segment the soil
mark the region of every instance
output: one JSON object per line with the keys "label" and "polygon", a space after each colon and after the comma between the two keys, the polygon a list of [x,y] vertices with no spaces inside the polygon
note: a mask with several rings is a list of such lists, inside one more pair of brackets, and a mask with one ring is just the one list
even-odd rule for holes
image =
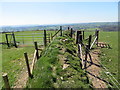
{"label": "soil", "polygon": [[[65,60],[66,60],[65,56],[63,55],[58,55],[60,60],[60,62],[62,65],[62,69],[64,69],[68,67],[70,65],[68,64],[67,64]],[[66,49],[62,48],[61,52],[65,52],[65,50]]]}
{"label": "soil", "polygon": [[[92,63],[87,63],[87,68],[86,69],[88,73],[88,76],[93,85],[93,88],[107,88],[107,86],[105,82],[101,80],[103,79],[100,78],[100,74],[101,68],[99,63],[100,61],[98,57],[98,56],[100,52],[99,48],[92,50],[90,53],[92,59]],[[90,58],[88,58],[88,61],[91,62]]]}
{"label": "soil", "polygon": [[[25,88],[26,87],[26,83],[27,83],[29,77],[28,76],[27,66],[25,65],[22,69],[20,73],[17,78],[17,79],[13,87],[14,88]],[[29,61],[30,69],[32,67],[32,63],[33,55],[32,53],[29,57]],[[41,49],[43,49],[42,47]]]}
{"label": "soil", "polygon": [[[18,76],[16,81],[13,87],[14,88],[25,88],[28,78],[28,74],[27,67],[26,65],[24,66],[23,67],[19,75]],[[32,53],[29,57],[29,64],[31,68],[32,63],[32,59],[33,55]],[[25,60],[24,59],[24,61],[25,61]]]}

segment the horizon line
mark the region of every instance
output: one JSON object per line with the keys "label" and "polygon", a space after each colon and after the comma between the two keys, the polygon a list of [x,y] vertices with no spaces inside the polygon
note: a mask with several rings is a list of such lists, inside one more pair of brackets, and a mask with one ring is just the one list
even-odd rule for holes
{"label": "horizon line", "polygon": [[64,23],[52,24],[21,24],[9,25],[0,25],[1,26],[20,26],[33,25],[57,25],[70,24],[76,24],[89,23],[102,23],[107,22],[105,23],[110,22],[119,22],[117,21],[100,21],[96,22],[98,21],[94,22],[95,21],[91,22],[85,22],[73,23]]}

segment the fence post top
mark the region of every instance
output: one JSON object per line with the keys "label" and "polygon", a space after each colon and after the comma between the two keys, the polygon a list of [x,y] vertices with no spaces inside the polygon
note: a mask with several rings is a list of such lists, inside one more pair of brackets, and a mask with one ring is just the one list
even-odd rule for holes
{"label": "fence post top", "polygon": [[27,52],[24,52],[24,54],[27,54]]}
{"label": "fence post top", "polygon": [[90,45],[86,44],[86,48],[90,47],[88,46]]}
{"label": "fence post top", "polygon": [[89,37],[92,37],[92,35],[89,35]]}
{"label": "fence post top", "polygon": [[68,26],[68,31],[70,29]]}
{"label": "fence post top", "polygon": [[3,75],[3,77],[7,76],[7,73],[3,73],[2,77]]}
{"label": "fence post top", "polygon": [[62,28],[62,26],[60,26],[60,31]]}

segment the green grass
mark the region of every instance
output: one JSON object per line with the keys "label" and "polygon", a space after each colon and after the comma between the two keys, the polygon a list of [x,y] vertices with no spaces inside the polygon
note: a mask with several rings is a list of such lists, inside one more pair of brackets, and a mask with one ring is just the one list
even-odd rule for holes
{"label": "green grass", "polygon": [[[118,78],[118,32],[100,32],[100,39],[99,40],[103,42],[105,42],[109,44],[110,44],[110,45],[112,49],[110,49],[102,48],[101,51],[100,59],[102,64],[106,67],[113,76],[118,80],[119,76]],[[102,77],[106,79],[107,79],[112,83],[109,79],[110,78],[106,77],[106,76],[104,73]]]}
{"label": "green grass", "polygon": [[[9,80],[10,84],[10,86],[14,86],[14,84],[17,78],[20,73],[20,71],[24,68],[26,68],[26,64],[24,58],[24,52],[27,52],[28,54],[28,56],[33,57],[33,55],[32,55],[34,52],[34,47],[33,45],[35,44],[30,45],[29,42],[31,43],[32,42],[32,38],[25,37],[24,40],[27,45],[27,47],[22,47],[14,48],[16,47],[7,48],[7,45],[0,45],[1,49],[2,48],[0,52],[0,54],[2,58],[1,57],[0,62],[1,60],[0,65],[2,68],[0,68],[0,72],[2,70],[3,73],[8,73]],[[43,33],[43,31],[22,31],[20,32],[15,32],[15,36],[19,36],[21,33],[21,35],[24,34],[28,34],[23,36],[32,36],[32,33]],[[4,42],[6,41],[5,38],[5,34],[0,34],[0,37],[2,37],[2,39],[0,39],[0,42]],[[21,43],[23,42],[22,39],[23,38],[16,37],[16,41],[19,41]],[[40,41],[40,40],[43,41],[43,39],[38,38],[33,41],[41,42]],[[54,31],[47,31],[47,34],[50,33],[54,34],[56,32]],[[37,36],[39,36],[39,34],[34,35]],[[41,45],[41,43],[38,43],[38,45]],[[0,85],[3,86],[3,85],[4,84]],[[1,79],[0,81],[2,81]],[[10,37],[9,38],[10,40]]]}
{"label": "green grass", "polygon": [[[33,79],[29,79],[29,80],[27,84],[27,88],[89,88],[89,84],[90,84],[87,78],[86,74],[81,68],[79,58],[78,58],[76,53],[75,48],[77,48],[75,44],[73,43],[74,39],[72,39],[67,35],[68,36],[59,37],[54,40],[49,47],[46,48],[42,54],[41,58],[36,62],[35,68],[33,72]],[[71,65],[67,68],[63,70],[62,67],[63,63],[61,63],[61,61],[60,57],[63,57],[68,59],[70,64]],[[66,42],[62,42],[61,39],[65,39],[66,38],[69,40]],[[62,51],[62,49],[65,49],[65,51]],[[60,55],[62,56],[59,56]],[[64,79],[61,79],[62,78]]]}
{"label": "green grass", "polygon": [[14,84],[17,78],[20,73],[20,71],[24,68],[26,68],[26,64],[24,58],[24,52],[27,52],[29,56],[30,55],[34,53],[34,47],[23,47],[21,48],[16,48],[6,49],[2,49],[2,71],[3,73],[7,73],[9,78],[10,86],[14,86]]}
{"label": "green grass", "polygon": [[[100,59],[102,64],[106,67],[111,74],[118,80],[119,76],[118,78],[118,32],[117,31],[115,32],[110,32],[100,31],[99,34],[99,42],[105,42],[111,46],[111,49],[105,48],[100,48],[101,54],[99,55],[99,59]],[[106,75],[103,71],[101,74],[101,76],[102,78],[110,82],[114,85]],[[86,39],[89,35],[93,35],[95,33],[93,32],[85,32],[85,37]],[[117,88],[115,86],[112,87]],[[87,40],[86,43],[88,43]],[[96,48],[95,45],[94,48]]]}
{"label": "green grass", "polygon": [[[33,71],[34,77],[34,78],[29,80],[27,87],[30,88],[39,88],[37,87],[43,88],[60,87],[60,88],[72,86],[74,87],[78,87],[80,85],[85,88],[85,87],[89,87],[85,73],[85,72],[80,69],[75,70],[74,68],[78,68],[78,59],[75,55],[71,55],[70,53],[61,53],[60,50],[61,48],[65,48],[71,51],[72,51],[76,48],[74,46],[73,48],[70,41],[69,44],[59,43],[59,39],[66,38],[70,38],[68,37],[62,37],[57,39],[56,39],[48,49],[43,52],[42,56],[38,61],[36,64],[35,69],[34,73]],[[10,49],[6,49],[7,47],[5,44],[2,48],[2,52],[0,52],[2,56],[2,61],[1,59],[0,65],[2,62],[2,72],[4,72],[8,73],[8,75],[11,87],[12,86],[14,86],[14,82],[16,81],[16,78],[24,66],[25,67],[26,67],[23,55],[24,52],[28,52],[29,56],[30,55],[33,53],[34,49],[34,47],[31,47],[31,45],[28,47],[14,48],[14,47]],[[102,63],[117,80],[118,78],[118,32],[106,32],[100,31],[99,40],[99,41],[109,43],[112,49],[101,48],[101,54],[99,59],[100,59]],[[71,63],[71,67],[67,68],[66,70],[62,70],[61,68],[61,64],[59,63],[59,59],[58,55],[60,54],[67,57],[68,55],[69,57],[67,58],[71,61],[68,62]],[[44,31],[25,31],[23,32],[15,32],[16,36],[18,34],[28,34],[32,35],[31,33],[41,33]],[[30,42],[30,43],[33,42],[32,38],[25,37],[24,40],[26,43],[26,44]],[[93,36],[94,32],[85,32],[85,38],[92,34]],[[101,76],[101,77],[111,82],[103,72]],[[69,75],[70,74],[66,74],[67,72],[71,72],[70,76],[71,75],[73,75],[73,78],[68,80],[67,78]],[[2,38],[1,42],[3,41],[4,43],[5,39],[5,35],[3,34],[1,34]],[[16,38],[16,41],[19,41],[22,45],[23,41],[23,40],[19,38]],[[42,39],[37,38],[35,41],[41,42]],[[53,73],[53,67],[55,67],[56,68],[55,73]],[[48,33],[56,33],[53,31],[48,31]],[[74,80],[77,82],[73,83],[72,84],[72,80]],[[59,78],[63,77],[63,81]],[[70,82],[70,84],[66,83],[69,82]],[[72,74],[77,73],[74,75]],[[38,35],[35,36],[39,36],[39,34]],[[20,64],[21,62],[22,64],[22,65]],[[81,76],[83,77],[78,77]],[[74,54],[74,52],[72,53]]]}

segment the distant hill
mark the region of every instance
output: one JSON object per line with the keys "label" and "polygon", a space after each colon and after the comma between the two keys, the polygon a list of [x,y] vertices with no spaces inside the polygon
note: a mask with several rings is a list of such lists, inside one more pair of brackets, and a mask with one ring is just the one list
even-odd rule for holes
{"label": "distant hill", "polygon": [[45,30],[43,29],[48,30],[54,30],[59,29],[59,26],[63,26],[63,30],[65,30],[69,27],[73,27],[74,30],[85,29],[95,28],[99,28],[100,30],[107,31],[117,31],[118,29],[118,22],[97,22],[95,23],[82,23],[68,24],[64,24],[50,25],[24,25],[10,26],[1,26],[0,28],[0,32],[16,31],[24,31],[39,30]]}

